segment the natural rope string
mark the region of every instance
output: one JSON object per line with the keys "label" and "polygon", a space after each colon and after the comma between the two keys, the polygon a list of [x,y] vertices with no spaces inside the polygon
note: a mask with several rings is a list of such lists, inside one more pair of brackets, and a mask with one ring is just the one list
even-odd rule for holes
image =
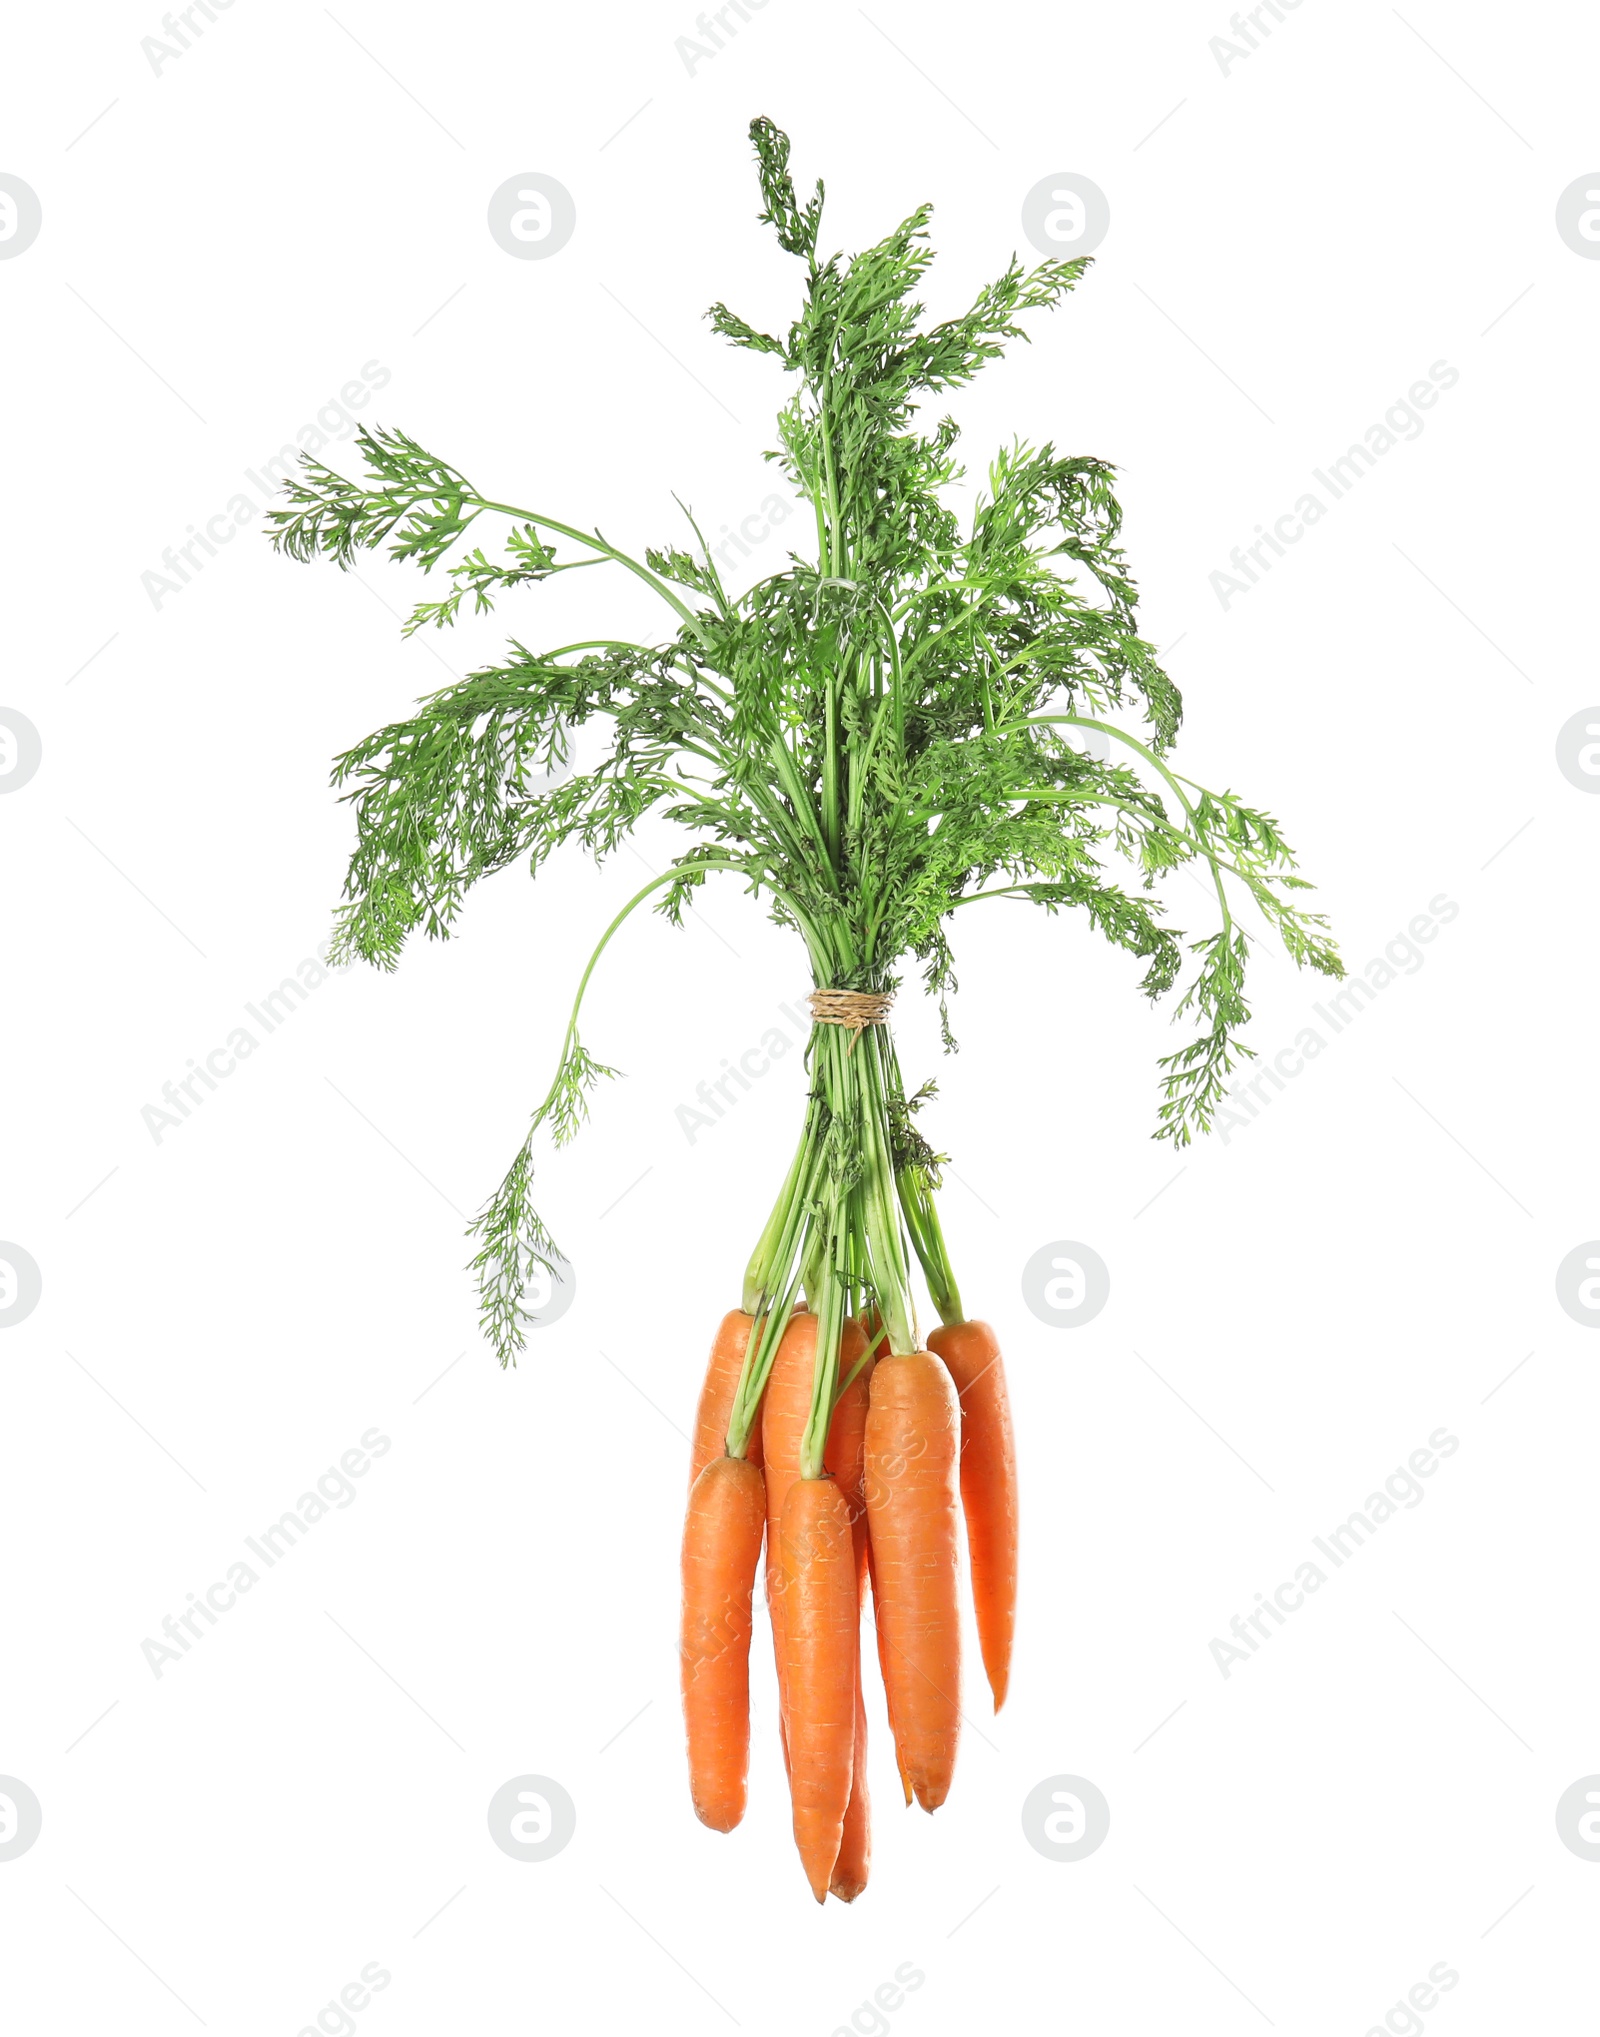
{"label": "natural rope string", "polygon": [[879,993],[825,988],[809,992],[808,1001],[814,1022],[836,1025],[851,1030],[852,1038],[849,1052],[853,1051],[862,1031],[868,1026],[885,1024],[894,1000],[892,991]]}

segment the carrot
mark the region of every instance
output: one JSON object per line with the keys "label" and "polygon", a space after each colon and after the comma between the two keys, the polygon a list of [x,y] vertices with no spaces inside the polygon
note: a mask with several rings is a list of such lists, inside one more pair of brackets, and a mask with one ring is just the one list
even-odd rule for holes
{"label": "carrot", "polygon": [[[779,1625],[783,1585],[776,1554],[782,1510],[790,1487],[799,1476],[802,1440],[810,1414],[818,1318],[808,1310],[793,1315],[773,1363],[763,1401],[760,1430],[767,1485],[767,1581],[776,1655],[781,1669],[783,1655]],[[836,1405],[825,1448],[825,1469],[838,1479],[850,1505],[859,1561],[865,1561],[866,1533],[862,1491],[864,1434],[868,1395],[866,1370]],[[840,1379],[845,1378],[865,1349],[866,1339],[859,1321],[846,1319],[841,1336]]]}
{"label": "carrot", "polygon": [[[867,1586],[870,1545],[864,1497],[864,1443],[873,1359],[869,1359],[857,1378],[841,1393],[832,1418],[825,1454],[825,1467],[838,1483],[850,1511],[855,1555],[858,1629]],[[844,1902],[851,1902],[866,1888],[870,1858],[870,1800],[866,1768],[866,1715],[858,1668],[852,1791],[838,1860],[829,1889]],[[864,1326],[854,1318],[846,1320],[841,1338],[840,1379],[845,1381],[865,1350],[868,1339]]]}
{"label": "carrot", "polygon": [[917,1800],[930,1812],[943,1803],[950,1787],[959,1730],[960,1633],[957,1588],[957,1509],[958,1403],[950,1375],[941,1361],[926,1352],[882,1358],[873,1372],[866,1432],[866,1497],[875,1570],[880,1651],[898,1755]]}
{"label": "carrot", "polygon": [[[730,1310],[724,1317],[715,1337],[696,1413],[690,1479],[691,1488],[706,1464],[724,1453],[730,1416],[755,1318],[741,1310]],[[759,1424],[752,1433],[746,1457],[759,1468],[763,1465]]]}
{"label": "carrot", "polygon": [[[832,1416],[824,1457],[825,1468],[837,1481],[849,1507],[857,1557],[858,1583],[864,1583],[867,1559],[868,1541],[864,1493],[864,1444],[873,1360],[869,1360],[860,1374],[840,1395]],[[848,1317],[843,1326],[838,1376],[841,1382],[847,1379],[867,1346],[867,1333],[859,1320]]]}
{"label": "carrot", "polygon": [[959,1395],[961,1419],[959,1479],[966,1524],[974,1604],[982,1654],[997,1713],[1007,1694],[1013,1641],[1017,1582],[1018,1508],[1014,1442],[1005,1374],[995,1333],[987,1323],[974,1320],[936,1328],[927,1341],[949,1370]]}
{"label": "carrot", "polygon": [[791,1487],[798,1479],[801,1444],[810,1409],[818,1318],[808,1311],[795,1313],[785,1329],[768,1378],[759,1424],[765,1471],[767,1520],[766,1567],[767,1596],[779,1685],[780,1727],[787,1763],[788,1753],[783,1626],[785,1585],[779,1558],[781,1515]]}
{"label": "carrot", "polygon": [[879,1613],[881,1598],[869,1531],[868,1550],[868,1564],[873,1598],[875,1636],[881,1676],[884,1686],[891,1736],[894,1745],[896,1761],[906,1808],[913,1802],[913,1790],[906,1768],[895,1718],[893,1691],[888,1666],[889,1651],[884,1623]]}
{"label": "carrot", "polygon": [[691,1792],[697,1816],[715,1831],[731,1831],[745,1815],[749,1742],[749,1652],[752,1628],[752,1595],[766,1517],[762,1472],[747,1460],[723,1455],[704,1467],[691,1491],[682,1549],[681,1679],[687,1732]]}
{"label": "carrot", "polygon": [[816,1901],[825,1902],[840,1850],[851,1797],[859,1683],[859,1601],[849,1507],[835,1480],[826,1477],[794,1481],[785,1502],[780,1532],[780,1556],[784,1588],[783,1636],[794,1837]]}
{"label": "carrot", "polygon": [[857,1660],[851,1792],[841,1836],[841,1842],[829,1883],[830,1892],[846,1903],[853,1902],[868,1884],[871,1852],[870,1821],[870,1799],[867,1774],[867,1727],[859,1650],[859,1618],[860,1598],[857,1594]]}

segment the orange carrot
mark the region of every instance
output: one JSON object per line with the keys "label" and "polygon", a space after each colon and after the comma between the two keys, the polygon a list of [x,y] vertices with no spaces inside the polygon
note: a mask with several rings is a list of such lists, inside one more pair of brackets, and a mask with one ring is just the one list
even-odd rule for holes
{"label": "orange carrot", "polygon": [[927,1352],[881,1358],[873,1372],[866,1432],[866,1497],[873,1554],[880,1655],[902,1771],[923,1808],[931,1812],[945,1800],[952,1776],[959,1730],[960,1633],[957,1588],[957,1472],[959,1410],[954,1386],[944,1364]]}
{"label": "orange carrot", "polygon": [[829,1882],[830,1892],[848,1904],[867,1888],[871,1857],[870,1802],[867,1773],[867,1727],[859,1650],[859,1619],[860,1597],[857,1593],[857,1661],[851,1793],[842,1831],[840,1847]]}
{"label": "orange carrot", "polygon": [[687,1731],[691,1792],[697,1816],[715,1831],[731,1831],[745,1815],[749,1742],[749,1652],[752,1628],[752,1596],[765,1522],[763,1475],[750,1461],[723,1455],[706,1465],[691,1491],[682,1549],[681,1679]]}
{"label": "orange carrot", "polygon": [[[767,1551],[768,1598],[781,1683],[783,1653],[780,1630],[782,1581],[777,1562],[778,1530],[789,1488],[799,1476],[801,1446],[810,1411],[816,1348],[817,1317],[804,1309],[793,1315],[781,1341],[767,1381],[759,1427],[766,1475],[768,1518]],[[852,1511],[853,1537],[864,1561],[867,1538],[862,1493],[864,1433],[868,1398],[866,1371],[836,1405],[825,1449],[825,1467],[840,1483]],[[864,1351],[866,1339],[858,1321],[847,1318],[842,1329],[839,1379],[844,1379]]]}
{"label": "orange carrot", "polygon": [[[755,1319],[741,1310],[731,1310],[725,1315],[715,1339],[696,1411],[690,1479],[691,1488],[706,1464],[725,1452],[727,1431],[733,1403]],[[748,1460],[759,1468],[763,1465],[759,1422],[752,1432],[747,1451]]]}
{"label": "orange carrot", "polygon": [[[836,1479],[849,1506],[858,1565],[858,1582],[864,1584],[868,1544],[864,1494],[864,1445],[872,1363],[871,1359],[835,1404],[824,1457],[826,1471]],[[867,1335],[860,1321],[849,1317],[843,1326],[838,1374],[841,1383],[847,1379],[867,1346]]]}
{"label": "orange carrot", "polygon": [[[843,1391],[832,1418],[825,1454],[825,1467],[838,1483],[850,1511],[856,1567],[858,1629],[866,1592],[870,1546],[864,1498],[864,1443],[873,1359],[869,1359],[858,1377]],[[866,1768],[866,1716],[858,1669],[852,1791],[839,1857],[829,1889],[842,1900],[852,1902],[866,1887],[870,1860],[870,1801]],[[852,1318],[847,1320],[842,1331],[839,1380],[846,1380],[868,1344],[863,1324]]]}
{"label": "orange carrot", "polygon": [[961,1415],[959,1480],[966,1523],[975,1612],[982,1654],[997,1713],[1007,1695],[1014,1630],[1017,1579],[1018,1511],[1014,1441],[1004,1369],[995,1333],[987,1323],[974,1320],[935,1329],[927,1341],[946,1365],[957,1388]]}
{"label": "orange carrot", "polygon": [[780,1532],[780,1557],[784,1588],[783,1635],[794,1836],[810,1886],[819,1904],[825,1900],[840,1852],[852,1787],[859,1676],[859,1606],[854,1548],[847,1502],[833,1478],[796,1479],[786,1498]]}
{"label": "orange carrot", "polygon": [[881,1600],[869,1529],[868,1546],[868,1567],[874,1610],[874,1626],[881,1678],[884,1686],[890,1728],[905,1804],[908,1808],[913,1800],[913,1791],[906,1769],[894,1713],[893,1693],[888,1668],[888,1646],[884,1624],[878,1612]]}
{"label": "orange carrot", "polygon": [[785,1651],[783,1638],[784,1584],[778,1552],[782,1513],[790,1488],[798,1480],[801,1445],[810,1410],[818,1319],[811,1312],[796,1312],[786,1327],[769,1373],[759,1425],[765,1469],[767,1518],[766,1571],[767,1595],[779,1685],[780,1727],[787,1762],[787,1699],[784,1685]]}

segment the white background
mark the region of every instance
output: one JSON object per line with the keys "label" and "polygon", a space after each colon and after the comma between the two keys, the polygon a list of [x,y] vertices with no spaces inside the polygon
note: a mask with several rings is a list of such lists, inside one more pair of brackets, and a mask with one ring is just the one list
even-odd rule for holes
{"label": "white background", "polygon": [[[1593,1233],[1593,801],[1556,771],[1556,732],[1600,696],[1593,650],[1595,265],[1557,238],[1556,197],[1596,165],[1591,11],[1308,0],[1224,73],[1222,7],[870,9],[773,0],[690,75],[684,10],[240,1],[158,75],[140,48],[155,11],[89,3],[8,23],[0,166],[39,192],[45,230],[0,276],[5,404],[3,699],[42,731],[43,768],[1,806],[11,980],[2,1235],[40,1262],[43,1302],[0,1340],[1,1761],[44,1805],[39,1843],[0,1868],[6,2021],[32,2033],[301,2032],[373,1960],[393,1978],[353,2020],[365,2037],[487,2028],[833,2033],[906,1961],[926,1978],[887,2019],[896,2037],[1014,2027],[1361,2036],[1441,1960],[1461,1977],[1422,2019],[1430,2037],[1578,2025],[1600,1872],[1559,1842],[1555,1800],[1600,1764],[1594,1619],[1596,1339],[1557,1307],[1555,1265]],[[641,917],[596,979],[589,1043],[626,1071],[575,1148],[540,1165],[541,1207],[579,1271],[577,1306],[504,1376],[477,1339],[461,1225],[498,1179],[547,1080],[573,981],[603,920],[678,844],[654,827],[600,873],[575,857],[483,886],[450,943],[330,981],[159,1143],[140,1116],[325,937],[352,831],[326,780],[331,756],[500,644],[659,629],[646,592],[600,572],[557,582],[454,637],[399,640],[416,576],[369,559],[356,580],[278,560],[254,524],[157,609],[140,580],[371,360],[393,376],[372,406],[488,487],[638,547],[676,537],[675,489],[715,532],[763,500],[781,371],[715,341],[701,314],[719,296],[762,326],[790,317],[799,271],[760,228],[745,125],[763,111],[792,131],[799,179],[828,178],[825,246],[859,246],[932,198],[939,315],[1006,263],[1031,186],[1074,170],[1109,194],[1112,229],[1081,290],[955,404],[973,472],[1013,432],[1116,461],[1146,624],[1187,697],[1182,766],[1277,813],[1358,968],[1443,892],[1460,915],[1252,1124],[1180,1156],[1152,1140],[1155,1059],[1176,1037],[1088,929],[1005,906],[958,921],[960,1056],[947,1063],[913,985],[898,1020],[907,1076],[942,1083],[930,1130],[955,1162],[943,1207],[969,1307],[1002,1331],[1024,1478],[1023,1597],[1012,1701],[991,1721],[974,1673],[958,1783],[937,1819],[902,1811],[878,1714],[874,1882],[854,1908],[812,1906],[790,1844],[764,1654],[747,1823],[718,1838],[690,1814],[676,1705],[675,1572],[687,1429],[706,1351],[792,1147],[803,1080],[792,1054],[691,1145],[673,1113],[808,987],[801,952],[729,886],[681,933]],[[1226,1680],[1208,1647],[1442,1424],[1461,1445],[1399,1516]],[[393,1444],[331,1516],[157,1680],[140,1647],[373,1425]],[[1440,359],[1460,382],[1261,583],[1223,608],[1209,577]],[[512,1862],[488,1838],[491,1792],[528,1771],[558,1778],[578,1805],[574,1843],[545,1865]],[[1049,1330],[1022,1303],[1022,1264],[1057,1239],[1090,1242],[1112,1269],[1110,1306],[1077,1331]],[[579,227],[558,258],[516,262],[485,231],[488,193],[525,170],[569,187]],[[1107,1843],[1065,1866],[1025,1843],[1022,1798],[1057,1773],[1091,1777],[1112,1805]],[[1262,952],[1253,1038],[1270,1055],[1308,1024],[1320,986]],[[1178,922],[1208,930],[1204,899],[1178,879]]]}

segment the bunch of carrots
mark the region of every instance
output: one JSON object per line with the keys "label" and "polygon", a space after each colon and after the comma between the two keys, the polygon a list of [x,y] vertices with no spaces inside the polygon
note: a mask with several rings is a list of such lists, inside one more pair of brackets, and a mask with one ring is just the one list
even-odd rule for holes
{"label": "bunch of carrots", "polygon": [[[798,311],[775,331],[714,305],[716,332],[791,376],[772,458],[804,509],[807,545],[752,585],[733,590],[691,515],[692,546],[629,551],[599,531],[486,491],[398,429],[361,427],[362,480],[306,456],[270,523],[279,549],[348,566],[376,546],[449,582],[407,618],[408,635],[574,569],[613,564],[650,589],[674,620],[660,642],[596,637],[537,653],[522,642],[355,744],[334,766],[358,833],[331,952],[392,969],[411,934],[447,938],[473,885],[518,860],[536,874],[569,844],[604,862],[648,818],[686,830],[691,844],[620,907],[583,970],[552,1082],[502,1183],[472,1224],[483,1327],[505,1365],[525,1346],[532,1280],[565,1277],[567,1264],[532,1203],[535,1139],[573,1137],[603,1076],[578,1032],[583,996],[610,941],[647,901],[676,922],[708,881],[730,877],[804,945],[813,988],[805,1123],[796,1155],[714,1350],[700,1406],[683,1561],[683,1674],[694,1803],[707,1825],[730,1830],[745,1809],[753,1587],[763,1548],[796,1837],[813,1892],[852,1898],[866,1882],[869,1838],[859,1628],[869,1585],[883,1682],[905,1795],[933,1811],[949,1791],[960,1717],[956,1504],[964,1504],[978,1631],[996,1707],[1007,1693],[1016,1583],[1017,1498],[1005,1381],[992,1331],[966,1319],[934,1205],[941,1163],[914,1122],[933,1085],[906,1091],[886,1017],[908,963],[940,1003],[947,1047],[953,916],[980,902],[1075,912],[1142,971],[1149,999],[1175,989],[1194,1036],[1163,1059],[1157,1134],[1181,1145],[1212,1122],[1242,1052],[1249,911],[1302,966],[1344,973],[1272,816],[1173,767],[1182,699],[1139,629],[1110,466],[1020,439],[998,450],[958,519],[954,420],[916,428],[921,399],[964,385],[1082,280],[1084,260],[1008,265],[960,314],[929,324],[917,296],[932,260],[925,205],[855,256],[820,250],[824,186],[800,202],[784,133],[763,118],[751,124],[765,221],[805,276]],[[1191,939],[1169,923],[1155,886],[1181,869],[1215,896],[1216,928]],[[916,1262],[942,1326],[922,1342],[909,1282]]]}
{"label": "bunch of carrots", "polygon": [[[750,1737],[749,1670],[755,1579],[766,1540],[766,1595],[776,1658],[781,1740],[792,1799],[794,1837],[813,1895],[853,1901],[868,1884],[870,1819],[860,1633],[869,1577],[880,1666],[905,1800],[932,1812],[944,1802],[953,1776],[960,1721],[960,1624],[956,1513],[958,1484],[965,1513],[977,1627],[996,1712],[1009,1682],[1017,1579],[1017,1500],[1014,1444],[1003,1366],[993,1331],[985,1322],[961,1321],[932,1332],[929,1351],[882,1353],[882,1327],[850,1317],[833,1352],[820,1350],[818,1315],[800,1306],[782,1326],[753,1427],[733,1419],[762,1343],[760,1321],[742,1310],[729,1311],[716,1336],[698,1406],[684,1539],[681,1668],[695,1813],[714,1830],[730,1832],[745,1815]],[[840,1377],[820,1466],[806,1459],[805,1434],[820,1380],[831,1368]]]}

